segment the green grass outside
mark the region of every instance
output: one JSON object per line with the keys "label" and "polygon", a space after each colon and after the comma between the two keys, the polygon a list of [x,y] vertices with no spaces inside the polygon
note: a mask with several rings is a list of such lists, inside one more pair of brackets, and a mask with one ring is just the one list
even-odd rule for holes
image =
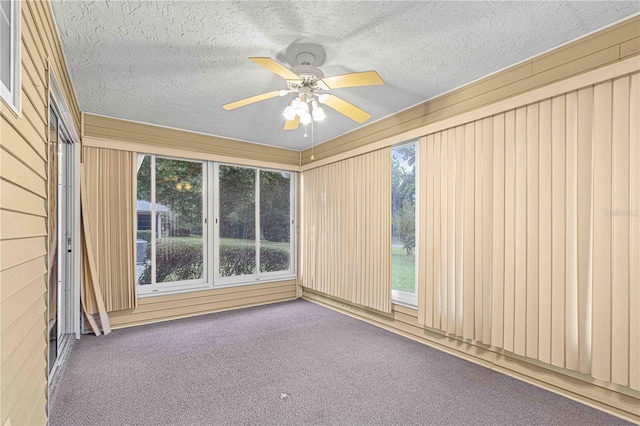
{"label": "green grass outside", "polygon": [[392,289],[411,293],[415,293],[415,255],[407,256],[406,250],[401,247],[392,247]]}

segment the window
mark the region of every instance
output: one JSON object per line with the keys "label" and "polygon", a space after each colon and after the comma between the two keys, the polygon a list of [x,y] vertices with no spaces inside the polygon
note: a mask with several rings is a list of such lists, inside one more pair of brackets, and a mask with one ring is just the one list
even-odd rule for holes
{"label": "window", "polygon": [[20,11],[20,1],[6,0],[0,0],[0,92],[2,97],[13,110],[19,112],[20,90],[21,86],[20,81],[21,62],[20,53],[21,42],[20,31],[21,16]]}
{"label": "window", "polygon": [[219,184],[219,258],[219,277],[229,277],[256,274],[257,269],[256,234],[256,169],[220,165],[218,174]]}
{"label": "window", "polygon": [[157,292],[164,288],[173,289],[178,282],[180,287],[201,287],[206,280],[205,256],[206,238],[205,228],[204,197],[206,187],[205,166],[203,162],[172,159],[146,155],[139,155],[137,177],[137,283],[142,286],[150,286],[141,292],[153,291]]}
{"label": "window", "polygon": [[182,159],[176,159],[140,154],[138,158],[137,185],[137,245],[136,262],[138,294],[169,293],[290,278],[295,277],[294,247],[295,185],[295,173]]}
{"label": "window", "polygon": [[417,143],[413,141],[393,148],[391,157],[392,167],[392,225],[392,245],[391,249],[392,259],[392,298],[394,302],[415,307],[417,303],[416,277],[416,175]]}
{"label": "window", "polygon": [[294,205],[291,201],[294,187],[291,173],[227,165],[219,165],[217,174],[219,199],[218,210],[218,247],[217,268],[219,281],[228,283],[245,281],[249,279],[260,280],[264,278],[294,275],[291,255],[293,251],[292,240]]}
{"label": "window", "polygon": [[259,176],[260,198],[260,238],[259,242],[260,252],[260,273],[291,271],[291,236],[293,223],[292,219],[291,188],[291,173],[261,170]]}

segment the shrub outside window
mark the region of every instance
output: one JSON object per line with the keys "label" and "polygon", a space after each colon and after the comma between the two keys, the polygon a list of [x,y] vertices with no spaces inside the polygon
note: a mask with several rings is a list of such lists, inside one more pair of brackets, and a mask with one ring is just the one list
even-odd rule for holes
{"label": "shrub outside window", "polygon": [[219,198],[217,216],[218,228],[216,268],[218,272],[217,277],[220,283],[234,283],[273,278],[279,276],[290,276],[294,274],[292,253],[294,253],[292,236],[294,223],[293,216],[295,204],[291,202],[294,188],[293,173],[220,164],[216,173]]}
{"label": "shrub outside window", "polygon": [[201,162],[164,158],[140,154],[138,158],[137,185],[137,269],[137,284],[151,287],[142,291],[159,291],[163,283],[181,283],[181,285],[202,284],[206,281],[205,255],[206,239],[203,204],[206,186],[205,171],[205,164]]}
{"label": "shrub outside window", "polygon": [[256,213],[255,209],[256,201],[256,170],[251,168],[237,167],[226,165],[220,165],[218,174],[219,188],[219,276],[228,277],[255,274],[257,265],[256,246]]}
{"label": "shrub outside window", "polygon": [[260,170],[260,272],[279,272],[291,270],[291,228],[292,223],[291,200],[291,173]]}

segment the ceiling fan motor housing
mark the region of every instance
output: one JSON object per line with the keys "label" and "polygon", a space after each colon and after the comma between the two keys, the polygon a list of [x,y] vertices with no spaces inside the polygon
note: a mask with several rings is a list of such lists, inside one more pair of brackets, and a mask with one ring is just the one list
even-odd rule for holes
{"label": "ceiling fan motor housing", "polygon": [[319,68],[308,65],[296,65],[290,69],[299,76],[301,77],[303,85],[312,85],[319,80],[325,77],[323,73]]}

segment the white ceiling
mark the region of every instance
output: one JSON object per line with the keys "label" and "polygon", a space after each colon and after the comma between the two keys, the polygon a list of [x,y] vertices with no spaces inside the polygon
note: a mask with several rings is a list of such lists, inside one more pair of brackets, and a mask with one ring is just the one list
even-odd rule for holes
{"label": "white ceiling", "polygon": [[410,107],[479,78],[637,13],[640,9],[639,1],[619,2],[454,2],[240,1],[53,1],[53,7],[70,73],[82,111],[294,149],[310,147],[311,137],[303,138],[303,125],[297,131],[283,131],[282,111],[292,96],[270,99],[232,111],[221,109],[225,103],[286,87],[283,79],[248,60],[249,56],[271,56],[288,66],[295,65],[295,57],[309,42],[317,57],[316,63],[327,76],[374,69],[383,77],[386,85],[333,90],[335,94],[369,112],[373,118],[361,125],[326,107],[327,119],[315,125],[315,144],[321,143]]}

